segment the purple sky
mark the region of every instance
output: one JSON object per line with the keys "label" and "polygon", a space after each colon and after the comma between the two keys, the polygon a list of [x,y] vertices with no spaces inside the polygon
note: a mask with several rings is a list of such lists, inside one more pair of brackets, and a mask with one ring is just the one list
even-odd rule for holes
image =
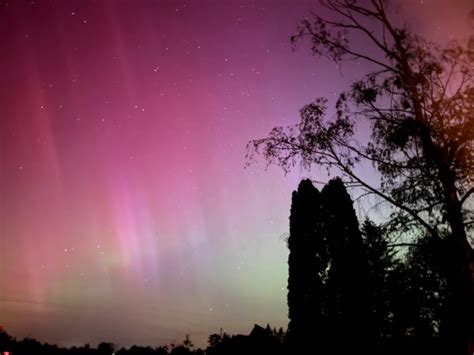
{"label": "purple sky", "polygon": [[[303,44],[294,53],[288,41],[300,20],[319,7],[312,1],[0,1],[0,10],[0,170],[0,322],[12,334],[66,345],[107,340],[123,345],[140,344],[157,345],[184,339],[186,332],[201,347],[211,332],[247,333],[255,323],[287,327],[286,295],[287,255],[284,236],[287,232],[290,198],[300,178],[311,174],[298,169],[286,176],[278,169],[259,163],[244,170],[246,141],[265,136],[273,126],[297,123],[299,109],[320,95],[331,98],[364,70],[363,65],[349,65],[340,69],[330,62],[318,61]],[[441,1],[396,1],[399,16],[416,24],[416,29],[439,41],[466,34],[471,0]]]}

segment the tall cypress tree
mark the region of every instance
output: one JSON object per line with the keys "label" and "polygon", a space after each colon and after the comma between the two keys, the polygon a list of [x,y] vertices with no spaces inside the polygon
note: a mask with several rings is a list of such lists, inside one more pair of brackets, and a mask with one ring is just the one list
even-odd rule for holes
{"label": "tall cypress tree", "polygon": [[297,191],[293,192],[290,219],[290,235],[288,239],[289,255],[288,301],[289,317],[288,336],[293,349],[304,350],[315,348],[322,354],[364,350],[366,337],[364,322],[369,312],[367,292],[368,284],[368,264],[365,257],[362,238],[352,201],[340,179],[334,179],[329,182],[320,193],[312,184],[310,180],[302,180]]}
{"label": "tall cypress tree", "polygon": [[329,255],[326,286],[327,298],[327,315],[328,327],[330,334],[329,338],[333,340],[331,347],[334,353],[355,352],[361,351],[367,346],[364,322],[367,318],[368,310],[367,297],[368,267],[364,253],[363,243],[358,221],[353,207],[353,203],[342,181],[337,178],[330,181],[323,189],[321,193],[321,210],[318,228],[326,241]]}
{"label": "tall cypress tree", "polygon": [[290,234],[288,240],[289,255],[288,300],[289,316],[288,335],[290,344],[293,349],[306,349],[314,338],[315,333],[319,333],[321,322],[321,307],[323,291],[323,283],[319,275],[324,269],[326,263],[325,256],[321,251],[322,244],[316,232],[316,228],[320,212],[320,193],[312,184],[310,180],[302,180],[299,185],[298,190],[293,192],[290,218]]}

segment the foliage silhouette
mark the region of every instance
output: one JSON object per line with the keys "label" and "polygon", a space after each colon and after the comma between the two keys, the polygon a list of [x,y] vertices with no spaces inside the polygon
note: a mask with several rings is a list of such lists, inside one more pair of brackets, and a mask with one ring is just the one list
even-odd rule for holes
{"label": "foliage silhouette", "polygon": [[369,309],[365,325],[368,339],[372,345],[372,351],[375,353],[383,353],[387,340],[393,337],[392,320],[394,315],[393,306],[393,293],[398,289],[399,281],[393,277],[394,270],[402,265],[395,257],[393,249],[389,248],[384,229],[376,225],[366,218],[361,229],[363,241],[363,246],[368,268],[366,284],[367,290],[367,302]]}

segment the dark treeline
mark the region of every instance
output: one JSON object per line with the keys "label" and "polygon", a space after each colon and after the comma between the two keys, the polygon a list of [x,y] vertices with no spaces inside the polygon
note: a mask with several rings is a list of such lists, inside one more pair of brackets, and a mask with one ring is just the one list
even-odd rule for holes
{"label": "dark treeline", "polygon": [[266,328],[255,325],[253,329],[249,335],[229,335],[221,330],[220,333],[211,334],[208,339],[208,345],[206,349],[195,348],[191,340],[188,335],[181,343],[155,347],[134,345],[129,348],[118,348],[113,343],[105,342],[100,343],[97,347],[92,347],[88,344],[78,347],[75,346],[67,348],[40,342],[31,338],[25,338],[22,340],[17,340],[4,331],[0,331],[0,354],[8,353],[14,355],[113,355],[193,355],[226,355],[249,354],[272,354],[276,355],[284,353],[284,344],[286,333],[282,328],[278,329],[270,327],[268,324]]}
{"label": "dark treeline", "polygon": [[314,354],[342,354],[351,352],[367,354],[440,354],[440,325],[444,316],[445,283],[439,269],[437,245],[424,237],[410,245],[408,251],[402,253],[389,242],[388,233],[367,219],[360,227],[349,195],[340,179],[333,179],[319,192],[309,180],[303,180],[293,194],[290,220],[288,302],[289,310],[288,349],[290,353],[300,353],[311,349]]}

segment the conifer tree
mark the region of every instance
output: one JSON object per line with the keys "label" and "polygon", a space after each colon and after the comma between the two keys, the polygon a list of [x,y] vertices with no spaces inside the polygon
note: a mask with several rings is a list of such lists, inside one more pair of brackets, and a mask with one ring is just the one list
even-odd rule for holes
{"label": "conifer tree", "polygon": [[340,179],[333,179],[319,193],[309,180],[303,180],[293,194],[290,218],[290,235],[288,239],[289,255],[288,302],[289,310],[289,340],[293,349],[305,349],[316,346],[320,353],[351,351],[363,350],[366,346],[366,327],[361,324],[369,312],[367,301],[368,266],[365,260],[361,234],[352,201]]}
{"label": "conifer tree", "polygon": [[367,303],[369,306],[366,328],[369,341],[373,344],[372,350],[376,353],[382,353],[387,345],[387,339],[392,338],[393,334],[391,325],[393,317],[393,304],[392,295],[399,285],[398,279],[393,276],[394,270],[400,267],[401,263],[395,259],[393,248],[390,248],[386,239],[386,231],[367,219],[363,224],[361,229],[364,249],[368,268],[367,293]]}
{"label": "conifer tree", "polygon": [[328,328],[331,334],[329,338],[333,340],[331,347],[334,353],[357,352],[365,350],[366,344],[366,324],[368,309],[366,292],[368,279],[367,277],[368,269],[364,253],[361,234],[358,222],[353,206],[353,202],[341,180],[337,178],[332,180],[321,190],[321,210],[318,229],[326,242],[329,256],[326,268],[327,272],[326,290],[327,298],[327,312]]}
{"label": "conifer tree", "polygon": [[322,330],[321,297],[323,293],[323,284],[320,275],[324,270],[324,266],[327,262],[327,257],[322,250],[321,241],[316,233],[316,225],[320,211],[319,192],[312,184],[310,180],[302,180],[299,185],[298,190],[293,192],[290,216],[290,234],[288,240],[289,255],[288,300],[289,315],[288,338],[291,346],[303,349],[308,346],[311,339]]}

